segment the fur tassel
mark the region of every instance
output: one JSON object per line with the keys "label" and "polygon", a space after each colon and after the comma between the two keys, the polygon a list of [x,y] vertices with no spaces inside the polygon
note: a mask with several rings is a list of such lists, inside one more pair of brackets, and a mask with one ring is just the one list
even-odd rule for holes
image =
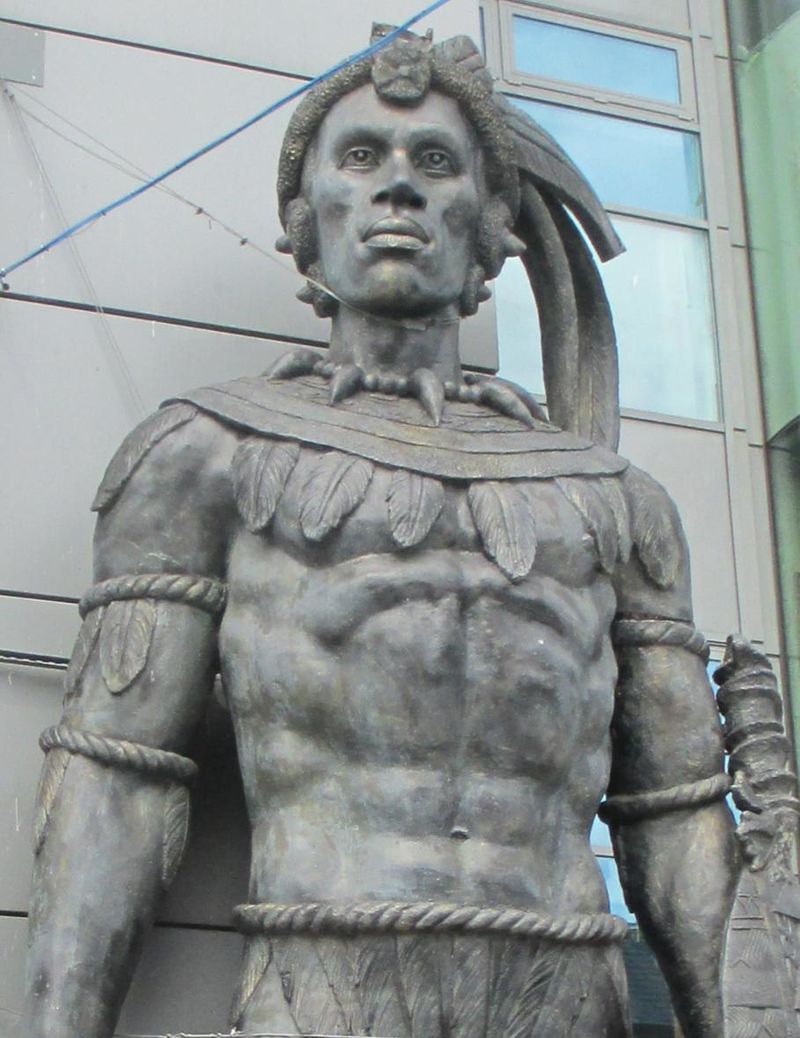
{"label": "fur tassel", "polygon": [[242,968],[238,985],[231,1008],[230,1021],[232,1029],[240,1027],[246,1010],[252,997],[270,965],[272,958],[271,943],[267,937],[258,935],[247,937]]}
{"label": "fur tassel", "polygon": [[64,780],[71,755],[68,750],[54,748],[48,751],[43,766],[35,804],[33,827],[33,852],[38,855],[43,847],[51,812]]}
{"label": "fur tassel", "polygon": [[589,479],[555,478],[556,485],[580,516],[596,547],[601,567],[605,573],[612,573],[618,556],[619,548],[615,519],[610,507]]}
{"label": "fur tassel", "polygon": [[167,790],[164,812],[164,831],[162,845],[162,866],[161,877],[162,885],[165,890],[172,884],[183,856],[188,839],[190,804],[190,795],[188,789],[181,783],[172,783]]}
{"label": "fur tassel", "polygon": [[[348,1030],[341,1004],[321,959],[309,946],[309,940],[305,937],[284,936],[273,942],[272,950],[274,967],[279,973],[284,998],[288,1010],[300,1035],[318,1035],[324,1033],[347,1034]],[[367,1034],[395,1033],[366,1030]]]}
{"label": "fur tassel", "polygon": [[100,607],[91,611],[86,617],[81,626],[64,680],[64,706],[68,705],[79,693],[81,679],[96,644],[106,607]]}
{"label": "fur tassel", "polygon": [[601,477],[596,481],[602,495],[612,512],[617,533],[618,549],[618,555],[621,562],[625,565],[629,560],[632,549],[631,523],[627,503],[618,478],[612,477]]}

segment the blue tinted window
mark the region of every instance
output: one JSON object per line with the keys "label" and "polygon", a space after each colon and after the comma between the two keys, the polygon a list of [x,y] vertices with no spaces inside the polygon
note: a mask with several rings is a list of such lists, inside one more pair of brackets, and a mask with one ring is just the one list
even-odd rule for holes
{"label": "blue tinted window", "polygon": [[636,919],[626,906],[619,878],[616,862],[612,857],[597,857],[596,860],[604,877],[608,893],[611,913],[619,916],[634,924]]}
{"label": "blue tinted window", "polygon": [[514,98],[515,103],[551,134],[585,175],[604,204],[623,206],[694,218],[704,218],[705,211],[698,136],[692,133],[539,102]]}
{"label": "blue tinted window", "polygon": [[[711,295],[707,234],[702,230],[616,216],[613,222],[628,250],[621,256],[599,267],[613,312],[620,356],[620,399],[621,407],[711,421],[719,419],[715,324]],[[508,261],[495,284],[500,374],[538,393],[543,392],[539,327],[534,300],[521,261]]]}
{"label": "blue tinted window", "polygon": [[521,72],[675,104],[681,102],[677,55],[674,49],[525,17],[513,16],[513,41],[515,66]]}
{"label": "blue tinted window", "polygon": [[591,831],[591,845],[593,850],[601,854],[610,854],[612,849],[610,834],[608,827],[599,817],[595,817]]}

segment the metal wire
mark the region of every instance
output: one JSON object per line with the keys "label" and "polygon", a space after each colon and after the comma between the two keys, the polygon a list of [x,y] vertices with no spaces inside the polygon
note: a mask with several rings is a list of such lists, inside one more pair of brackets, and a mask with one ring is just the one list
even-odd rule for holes
{"label": "metal wire", "polygon": [[[100,323],[114,361],[131,400],[137,419],[146,413],[145,406],[107,317],[103,309],[93,283],[76,243],[70,239],[69,248],[80,278],[83,282],[93,307],[100,318]],[[14,98],[13,94],[4,87],[3,95],[12,118],[16,123],[18,130],[33,158],[49,201],[58,222],[62,227],[67,228],[67,219],[58,194],[45,166],[42,158],[25,122],[25,118]]]}
{"label": "metal wire", "polygon": [[[144,182],[151,178],[152,174],[56,110],[40,101],[17,86],[13,94],[6,85],[4,93],[26,117],[57,137],[93,158],[136,180]],[[203,216],[212,224],[235,239],[239,245],[253,250],[260,256],[267,259],[284,273],[293,278],[299,276],[296,267],[282,261],[248,234],[236,229],[214,214],[204,205],[187,197],[164,183],[157,185],[157,190],[189,207],[195,216]],[[87,146],[36,115],[18,101],[17,94],[21,94],[44,109],[111,155],[112,159]],[[306,273],[302,278],[350,310],[369,316],[368,312],[343,299],[326,284]],[[391,324],[403,324],[402,319],[385,318]],[[90,228],[83,228],[80,233]]]}
{"label": "metal wire", "polygon": [[[16,87],[13,93],[5,86],[4,93],[26,117],[60,139],[100,162],[142,183],[150,179],[152,174],[56,110]],[[209,222],[236,239],[239,245],[253,250],[292,277],[297,277],[296,267],[282,261],[248,234],[236,229],[214,214],[204,205],[184,195],[164,183],[157,185],[158,190],[189,208],[197,216],[204,216]],[[18,100],[17,93],[35,103],[114,157],[110,158],[87,146],[35,114]],[[335,298],[335,294],[326,286],[305,276],[306,280],[311,280],[314,285]]]}
{"label": "metal wire", "polygon": [[138,197],[203,156],[209,153],[240,134],[349,65],[371,56],[385,47],[410,27],[449,2],[449,0],[435,0],[385,36],[328,69],[313,79],[298,86],[278,100],[232,129],[204,145],[139,186],[79,220],[54,237],[12,263],[0,268],[0,281],[4,280],[6,276],[107,214]]}

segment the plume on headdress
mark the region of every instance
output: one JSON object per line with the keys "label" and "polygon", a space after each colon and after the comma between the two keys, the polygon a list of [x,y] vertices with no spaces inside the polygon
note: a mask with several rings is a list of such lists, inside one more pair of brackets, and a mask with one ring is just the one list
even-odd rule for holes
{"label": "plume on headdress", "polygon": [[[550,419],[558,426],[615,450],[619,435],[618,368],[616,341],[610,309],[595,260],[576,224],[580,226],[603,262],[620,254],[624,249],[602,205],[587,180],[554,139],[508,99],[495,92],[493,99],[498,114],[513,139],[520,186],[520,207],[513,231],[526,245],[522,258],[538,308],[541,332],[544,381]],[[479,52],[470,38],[459,35],[432,48],[445,60],[459,64],[485,84],[493,82]]]}

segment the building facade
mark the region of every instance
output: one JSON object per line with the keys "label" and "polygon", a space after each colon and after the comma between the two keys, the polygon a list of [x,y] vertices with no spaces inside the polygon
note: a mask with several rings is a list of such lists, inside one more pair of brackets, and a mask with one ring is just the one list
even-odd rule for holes
{"label": "building facade", "polygon": [[[781,666],[783,646],[800,718],[797,623],[798,387],[791,280],[798,272],[797,114],[787,70],[800,26],[791,3],[779,4],[785,17],[760,22],[743,9],[774,6],[722,0],[452,0],[428,21],[437,39],[463,32],[480,41],[499,87],[557,138],[595,186],[629,251],[602,269],[621,344],[622,453],[663,482],[680,507],[692,552],[696,619],[719,661],[727,634],[740,630]],[[262,371],[289,343],[325,344],[327,325],[293,297],[302,280],[271,245],[279,233],[272,181],[289,109],[284,108],[154,190],[13,274],[0,301],[3,508],[0,512],[0,904],[0,1034],[11,1030],[21,987],[31,852],[29,833],[40,758],[36,736],[59,714],[62,671],[78,626],[77,600],[91,579],[91,499],[109,457],[128,430],[165,398],[192,386]],[[366,43],[372,20],[400,23],[419,6],[409,0],[298,0],[290,6],[240,0],[202,12],[187,0],[99,6],[82,0],[6,0],[0,29],[5,184],[0,199],[3,265],[241,121]],[[246,897],[247,857],[243,808],[223,709],[212,710],[189,856],[149,940],[119,1028],[126,1032],[223,1031],[241,949],[229,908]],[[494,298],[464,324],[463,360],[481,370],[495,370],[537,392],[541,389],[536,312],[517,260],[496,282]],[[661,983],[633,935],[629,963],[639,1035],[673,1034]],[[594,840],[616,912],[625,912],[606,834],[598,824]],[[740,154],[746,175],[749,239]]]}

